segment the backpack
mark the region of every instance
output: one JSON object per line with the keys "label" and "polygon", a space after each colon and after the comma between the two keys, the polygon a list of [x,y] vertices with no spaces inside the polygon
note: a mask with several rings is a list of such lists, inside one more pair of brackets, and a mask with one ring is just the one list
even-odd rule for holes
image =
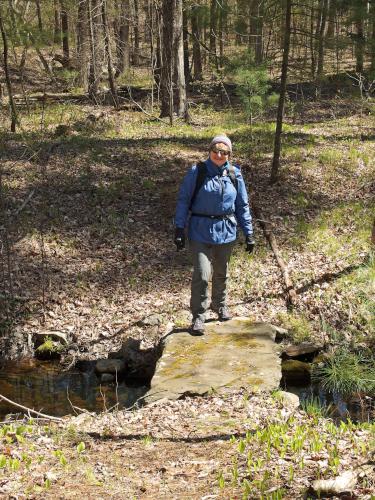
{"label": "backpack", "polygon": [[[195,188],[193,194],[191,198],[190,206],[190,210],[199,191],[203,184],[207,176],[207,165],[203,162],[198,162],[197,165],[198,171]],[[234,187],[238,192],[238,180],[236,177],[234,168],[232,164],[230,164],[229,169],[229,177]]]}

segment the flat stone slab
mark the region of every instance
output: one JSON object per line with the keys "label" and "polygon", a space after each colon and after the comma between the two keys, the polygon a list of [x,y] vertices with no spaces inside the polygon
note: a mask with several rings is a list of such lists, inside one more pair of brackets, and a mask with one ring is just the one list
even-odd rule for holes
{"label": "flat stone slab", "polygon": [[253,390],[266,391],[272,390],[278,387],[281,379],[281,363],[275,342],[276,329],[270,324],[253,322],[247,318],[238,317],[223,323],[215,322],[206,323],[206,332],[204,336],[197,337],[191,335],[188,331],[184,332],[173,333],[166,338],[164,351],[158,362],[155,374],[151,382],[151,387],[145,398],[146,402],[151,402],[162,398],[177,399],[183,395],[203,395],[212,391],[221,392],[242,387],[246,387]]}

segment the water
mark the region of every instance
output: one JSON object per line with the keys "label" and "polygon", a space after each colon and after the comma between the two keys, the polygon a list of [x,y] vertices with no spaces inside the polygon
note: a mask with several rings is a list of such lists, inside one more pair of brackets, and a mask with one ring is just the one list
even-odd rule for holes
{"label": "water", "polygon": [[[18,362],[5,362],[0,364],[0,394],[22,405],[49,415],[62,416],[75,413],[73,406],[90,411],[100,412],[109,409],[118,403],[119,408],[129,408],[148,391],[148,386],[132,386],[123,381],[119,382],[118,387],[114,384],[106,385],[101,385],[94,369],[94,363],[88,364],[84,370],[74,369],[64,373],[58,363],[45,362],[32,359]],[[6,414],[20,412],[16,407],[0,400],[0,418],[3,419]]]}
{"label": "water", "polygon": [[[52,416],[62,416],[75,413],[73,406],[90,411],[101,412],[112,408],[118,403],[118,408],[129,408],[148,391],[148,387],[131,385],[123,381],[119,382],[117,389],[115,384],[101,385],[94,369],[95,363],[87,363],[84,370],[75,369],[62,373],[60,364],[29,359],[18,362],[5,362],[0,365],[0,394],[24,406]],[[313,384],[307,379],[302,380],[284,373],[281,385],[283,389],[298,395],[301,401],[318,400],[323,407],[327,409],[327,414],[337,421],[345,420],[349,417],[356,422],[372,421],[375,417],[375,399],[362,395],[360,399],[356,397],[345,397],[338,393],[331,394],[323,389],[317,384]],[[4,418],[8,413],[16,413],[20,411],[16,407],[0,400],[0,419]]]}
{"label": "water", "polygon": [[330,417],[337,422],[342,420],[345,421],[349,418],[354,422],[364,422],[373,421],[375,417],[375,399],[367,395],[351,395],[345,396],[337,392],[332,393],[324,389],[317,383],[312,383],[307,377],[300,381],[294,376],[283,373],[281,384],[282,389],[295,394],[299,396],[301,403],[311,401],[319,402],[326,415]]}

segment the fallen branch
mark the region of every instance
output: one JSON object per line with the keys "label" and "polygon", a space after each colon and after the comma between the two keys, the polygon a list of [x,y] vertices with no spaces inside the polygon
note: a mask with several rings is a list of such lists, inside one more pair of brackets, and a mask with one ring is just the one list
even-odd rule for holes
{"label": "fallen branch", "polygon": [[30,201],[33,196],[35,192],[34,188],[28,195],[18,209],[13,212],[13,217],[17,216],[25,207],[29,201]]}
{"label": "fallen branch", "polygon": [[47,419],[50,420],[62,422],[62,418],[47,415],[37,411],[24,406],[13,401],[0,394],[0,399],[12,405],[25,411]]}
{"label": "fallen branch", "polygon": [[287,268],[287,266],[280,254],[277,243],[276,239],[270,227],[270,223],[265,219],[260,210],[258,206],[253,202],[252,205],[253,211],[256,218],[260,224],[264,232],[264,234],[274,254],[278,264],[282,272],[285,284],[287,294],[287,298],[290,305],[293,306],[296,304],[297,298],[297,294]]}

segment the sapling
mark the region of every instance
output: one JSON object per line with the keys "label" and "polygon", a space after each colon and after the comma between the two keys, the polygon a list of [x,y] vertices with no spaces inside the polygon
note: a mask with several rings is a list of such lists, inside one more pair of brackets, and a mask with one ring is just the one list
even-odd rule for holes
{"label": "sapling", "polygon": [[220,472],[218,479],[219,488],[222,489],[225,487],[225,480],[223,476],[222,472]]}
{"label": "sapling", "polygon": [[238,448],[239,452],[242,453],[245,451],[246,447],[245,443],[242,439],[239,441]]}
{"label": "sapling", "polygon": [[59,459],[60,464],[64,467],[67,465],[67,460],[62,451],[63,450],[56,450],[52,453]]}
{"label": "sapling", "polygon": [[237,91],[245,110],[250,127],[250,135],[252,138],[252,130],[253,122],[256,117],[261,115],[265,106],[265,95],[269,88],[268,81],[268,75],[264,69],[256,68],[239,68],[236,73],[236,79],[238,86]]}
{"label": "sapling", "polygon": [[292,483],[294,478],[294,467],[295,466],[291,465],[289,467],[289,475],[288,473],[289,482]]}
{"label": "sapling", "polygon": [[252,490],[251,483],[246,479],[244,479],[242,485],[244,491],[244,495],[243,498],[249,498],[249,496]]}
{"label": "sapling", "polygon": [[279,489],[275,491],[266,496],[266,500],[281,500],[284,498],[285,494],[285,490],[283,489]]}
{"label": "sapling", "polygon": [[86,447],[84,442],[80,442],[77,446],[77,450],[78,454],[82,454],[85,450]]}
{"label": "sapling", "polygon": [[231,471],[232,476],[232,480],[233,484],[236,484],[238,480],[238,468],[237,463],[235,463],[232,468]]}
{"label": "sapling", "polygon": [[328,459],[328,464],[334,475],[336,475],[338,474],[338,470],[340,463],[340,458],[337,456],[333,456]]}
{"label": "sapling", "polygon": [[20,468],[20,460],[16,458],[12,458],[8,459],[8,465],[11,470],[16,471]]}

